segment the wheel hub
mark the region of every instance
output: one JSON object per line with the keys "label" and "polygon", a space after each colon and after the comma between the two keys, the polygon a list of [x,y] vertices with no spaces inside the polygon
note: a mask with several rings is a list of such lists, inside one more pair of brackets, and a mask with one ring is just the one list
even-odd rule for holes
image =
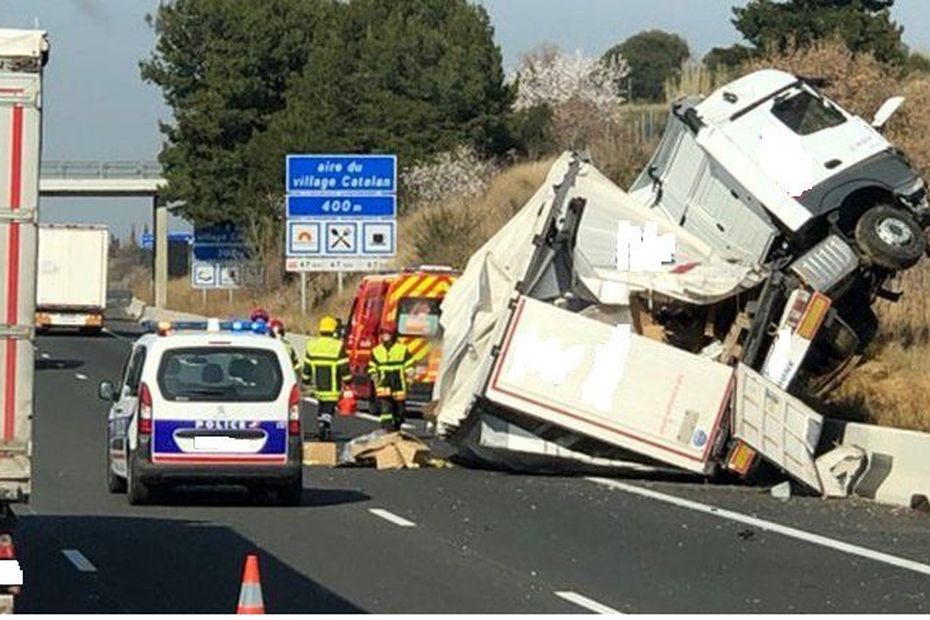
{"label": "wheel hub", "polygon": [[908,245],[914,239],[911,231],[907,224],[900,219],[891,217],[883,219],[876,224],[876,233],[883,242],[891,246],[898,247],[902,247]]}

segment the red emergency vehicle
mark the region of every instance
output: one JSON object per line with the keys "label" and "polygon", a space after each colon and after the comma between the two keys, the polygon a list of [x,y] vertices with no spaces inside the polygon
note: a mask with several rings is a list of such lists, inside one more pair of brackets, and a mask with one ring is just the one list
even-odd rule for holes
{"label": "red emergency vehicle", "polygon": [[459,273],[447,267],[425,266],[397,273],[366,276],[360,284],[351,309],[346,329],[346,348],[349,356],[352,379],[351,387],[359,401],[367,402],[374,396],[367,371],[372,348],[378,344],[378,333],[381,328],[396,329],[399,340],[407,346],[415,362],[407,395],[408,407],[415,409],[430,402],[441,355],[440,304]]}

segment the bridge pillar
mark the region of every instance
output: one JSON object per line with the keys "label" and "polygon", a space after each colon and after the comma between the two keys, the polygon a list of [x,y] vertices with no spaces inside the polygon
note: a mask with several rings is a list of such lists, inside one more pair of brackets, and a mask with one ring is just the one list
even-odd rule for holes
{"label": "bridge pillar", "polygon": [[153,201],[154,215],[154,303],[156,308],[164,309],[167,302],[168,265],[168,210],[166,204],[160,204],[157,195]]}

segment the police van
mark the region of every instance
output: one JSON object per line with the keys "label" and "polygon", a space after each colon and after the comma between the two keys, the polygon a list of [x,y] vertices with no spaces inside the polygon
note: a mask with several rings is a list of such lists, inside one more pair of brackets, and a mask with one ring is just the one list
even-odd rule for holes
{"label": "police van", "polygon": [[298,505],[302,491],[302,455],[300,419],[300,389],[286,349],[280,340],[268,336],[264,322],[238,321],[222,322],[214,319],[202,322],[162,323],[136,341],[126,361],[119,385],[106,380],[99,385],[99,397],[111,403],[107,427],[107,486],[112,493],[126,492],[130,505],[148,502],[153,489],[188,484],[237,484],[253,489],[275,488],[280,504]]}

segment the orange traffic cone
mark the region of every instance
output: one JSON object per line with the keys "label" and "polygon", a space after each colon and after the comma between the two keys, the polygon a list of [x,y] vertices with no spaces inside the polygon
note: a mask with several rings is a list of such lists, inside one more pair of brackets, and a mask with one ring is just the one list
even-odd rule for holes
{"label": "orange traffic cone", "polygon": [[264,614],[264,609],[259,570],[258,558],[256,554],[247,554],[245,562],[237,610],[236,614]]}
{"label": "orange traffic cone", "polygon": [[340,416],[347,417],[354,415],[357,410],[357,402],[355,394],[351,389],[344,390],[340,399],[337,404],[337,410]]}

